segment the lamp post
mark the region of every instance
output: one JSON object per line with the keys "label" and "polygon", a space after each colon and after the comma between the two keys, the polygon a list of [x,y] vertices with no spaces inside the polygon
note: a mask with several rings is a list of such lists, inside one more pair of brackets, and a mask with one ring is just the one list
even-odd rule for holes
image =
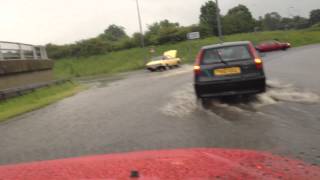
{"label": "lamp post", "polygon": [[140,11],[139,2],[140,1],[136,0],[137,9],[138,17],[140,31],[141,37],[140,38],[141,42],[141,46],[143,49],[145,45],[144,42],[144,37],[142,24]]}
{"label": "lamp post", "polygon": [[218,33],[219,38],[222,43],[223,41],[222,28],[220,16],[220,10],[218,0],[216,0],[216,7],[217,5],[216,13],[217,19]]}

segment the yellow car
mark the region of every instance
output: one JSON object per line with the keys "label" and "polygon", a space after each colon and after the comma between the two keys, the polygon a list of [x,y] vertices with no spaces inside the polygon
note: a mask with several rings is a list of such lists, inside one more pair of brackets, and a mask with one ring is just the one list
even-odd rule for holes
{"label": "yellow car", "polygon": [[167,68],[178,67],[181,63],[181,59],[177,57],[177,50],[172,50],[164,52],[163,56],[155,57],[151,59],[151,61],[146,64],[146,68],[151,71],[158,71],[156,70],[163,71],[167,69]]}

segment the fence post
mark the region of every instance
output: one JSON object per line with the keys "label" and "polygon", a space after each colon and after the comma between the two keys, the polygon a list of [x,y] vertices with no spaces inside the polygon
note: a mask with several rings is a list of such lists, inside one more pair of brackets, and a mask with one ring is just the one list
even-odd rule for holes
{"label": "fence post", "polygon": [[41,60],[45,60],[48,59],[47,53],[45,49],[45,47],[41,46],[40,46]]}
{"label": "fence post", "polygon": [[24,60],[24,53],[22,47],[22,45],[21,44],[17,44],[19,45],[20,59],[20,60]]}
{"label": "fence post", "polygon": [[36,60],[38,59],[36,51],[36,47],[34,46],[32,46],[33,50],[33,59]]}
{"label": "fence post", "polygon": [[0,60],[4,60],[3,53],[2,55],[1,43],[0,45]]}

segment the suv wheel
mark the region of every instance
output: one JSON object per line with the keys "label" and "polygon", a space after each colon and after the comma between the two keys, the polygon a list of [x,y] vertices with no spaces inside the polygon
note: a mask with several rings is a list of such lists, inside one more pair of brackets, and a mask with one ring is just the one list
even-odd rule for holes
{"label": "suv wheel", "polygon": [[198,101],[204,109],[209,109],[211,105],[211,100],[206,98],[199,98],[197,99]]}

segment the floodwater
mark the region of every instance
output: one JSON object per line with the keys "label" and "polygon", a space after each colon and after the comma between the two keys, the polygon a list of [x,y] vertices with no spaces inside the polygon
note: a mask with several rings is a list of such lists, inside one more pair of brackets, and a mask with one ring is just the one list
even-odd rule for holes
{"label": "floodwater", "polygon": [[[214,113],[221,113],[221,111],[250,112],[259,112],[264,106],[268,106],[277,104],[285,102],[289,102],[303,104],[315,104],[320,102],[320,96],[314,93],[306,91],[302,91],[290,84],[283,83],[278,80],[269,80],[267,83],[267,91],[264,93],[256,95],[249,97],[230,97],[215,99],[211,100],[209,107],[205,109]],[[171,101],[166,105],[162,108],[162,112],[170,116],[174,116],[181,117],[186,116],[196,111],[200,110],[204,110],[199,103],[197,103],[195,95],[192,84],[187,84],[179,90],[171,94]]]}
{"label": "floodwater", "polygon": [[0,124],[0,164],[7,164],[47,160],[90,155],[149,150],[171,149],[205,147],[239,149],[246,149],[264,151],[296,158],[314,164],[320,164],[320,112],[319,94],[320,90],[319,76],[320,56],[319,45],[315,45],[281,52],[272,53],[265,58],[265,68],[268,80],[268,92],[248,98],[225,98],[212,100],[208,109],[204,109],[195,99],[192,83],[192,66],[186,66],[168,71],[152,73],[145,71],[138,71],[115,77],[109,78],[102,77],[90,79],[79,80],[92,88],[46,107],[14,118],[6,122]]}

